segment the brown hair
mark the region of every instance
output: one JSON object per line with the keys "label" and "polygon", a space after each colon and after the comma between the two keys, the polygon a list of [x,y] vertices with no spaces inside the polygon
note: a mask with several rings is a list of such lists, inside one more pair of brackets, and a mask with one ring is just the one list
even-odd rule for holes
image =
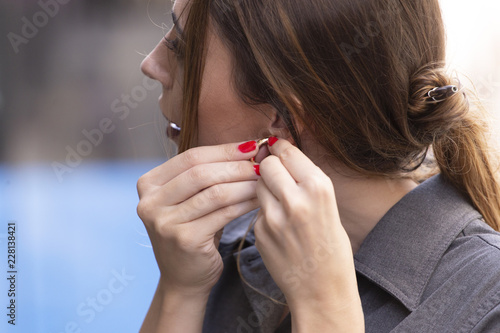
{"label": "brown hair", "polygon": [[206,33],[210,23],[234,56],[234,83],[243,100],[250,104],[268,103],[274,106],[286,123],[294,140],[300,148],[300,139],[297,135],[295,121],[299,121],[307,127],[333,159],[362,174],[378,176],[399,177],[416,169],[423,163],[430,146],[441,173],[458,189],[467,195],[489,225],[500,231],[500,192],[488,154],[485,123],[481,120],[478,108],[473,109],[464,90],[441,102],[434,102],[425,96],[431,88],[455,83],[444,71],[445,47],[445,34],[438,0],[399,1],[395,0],[308,0],[192,0],[185,27],[186,35],[183,131],[179,153],[189,149],[197,132],[197,111],[203,68]]}
{"label": "brown hair", "polygon": [[[234,83],[243,100],[250,104],[266,103],[275,107],[299,147],[301,142],[296,130],[296,120],[304,124],[333,159],[364,175],[391,177],[412,176],[432,151],[440,173],[459,190],[465,194],[491,227],[500,231],[500,191],[489,156],[486,134],[486,125],[481,118],[480,108],[473,108],[469,94],[462,90],[441,102],[432,101],[426,94],[433,88],[457,83],[445,73],[445,34],[438,0],[401,1],[397,0],[192,0],[185,27],[186,35],[183,130],[179,152],[190,149],[197,131],[197,112],[204,60],[206,31],[210,24],[234,56]],[[422,178],[428,178],[432,172]]]}

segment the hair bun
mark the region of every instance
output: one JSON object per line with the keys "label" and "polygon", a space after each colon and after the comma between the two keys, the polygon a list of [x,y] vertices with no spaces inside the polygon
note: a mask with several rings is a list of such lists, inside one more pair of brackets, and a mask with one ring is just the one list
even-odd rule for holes
{"label": "hair bun", "polygon": [[408,113],[408,120],[410,127],[413,131],[416,138],[424,145],[428,145],[461,123],[469,109],[469,104],[464,93],[455,93],[441,100],[434,100],[429,97],[429,92],[438,87],[450,86],[454,84],[442,67],[435,64],[428,64],[415,72],[410,79],[409,90]]}

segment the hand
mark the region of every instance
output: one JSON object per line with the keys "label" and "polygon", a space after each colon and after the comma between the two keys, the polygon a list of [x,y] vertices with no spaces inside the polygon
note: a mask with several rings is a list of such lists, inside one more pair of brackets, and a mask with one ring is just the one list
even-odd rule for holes
{"label": "hand", "polygon": [[140,201],[137,208],[138,214],[143,221],[148,232],[160,271],[162,286],[186,295],[195,294],[208,294],[220,277],[223,267],[222,259],[217,249],[224,226],[234,219],[259,207],[256,195],[256,182],[258,178],[249,159],[255,155],[256,149],[246,153],[239,152],[238,143],[225,145],[193,148],[177,156],[142,176],[137,185]]}
{"label": "hand", "polygon": [[286,297],[291,312],[308,306],[342,312],[348,304],[354,304],[358,315],[361,310],[357,288],[351,244],[340,220],[332,181],[325,173],[297,148],[285,140],[280,140],[268,148],[271,154],[260,163],[261,178],[257,184],[257,193],[261,207],[254,229],[257,247],[269,272]]}

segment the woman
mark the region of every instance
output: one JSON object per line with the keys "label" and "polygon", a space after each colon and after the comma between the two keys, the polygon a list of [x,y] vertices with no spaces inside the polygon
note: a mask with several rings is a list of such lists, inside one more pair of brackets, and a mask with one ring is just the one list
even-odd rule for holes
{"label": "woman", "polygon": [[[177,0],[173,8],[174,26],[141,65],[145,74],[163,83],[163,93],[159,103],[166,118],[183,129],[171,137],[179,144],[179,155],[141,177],[137,185],[140,198],[138,212],[148,231],[161,275],[154,299],[143,325],[142,332],[358,332],[500,332],[500,237],[498,233],[500,217],[500,192],[488,157],[483,125],[464,91],[444,73],[444,32],[438,0],[399,1],[395,0]],[[422,162],[432,151],[441,173],[417,185],[432,174],[422,175]],[[269,138],[262,147],[255,140],[260,138]],[[180,129],[174,124],[169,133]]]}

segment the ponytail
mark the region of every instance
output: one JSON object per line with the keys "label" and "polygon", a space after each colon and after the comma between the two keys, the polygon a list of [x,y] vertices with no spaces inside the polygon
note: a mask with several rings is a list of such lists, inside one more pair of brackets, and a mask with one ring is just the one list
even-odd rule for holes
{"label": "ponytail", "polygon": [[488,128],[483,109],[478,102],[477,107],[473,107],[463,89],[449,97],[439,101],[434,101],[426,96],[433,88],[456,84],[446,73],[442,63],[428,63],[414,72],[410,80],[410,92],[408,118],[410,130],[408,135],[409,141],[421,149],[431,146],[440,172],[453,186],[470,198],[472,204],[483,216],[485,220],[493,229],[500,231],[500,190],[489,151],[487,138]]}
{"label": "ponytail", "polygon": [[442,174],[458,189],[469,196],[474,206],[482,215],[487,223],[495,230],[500,231],[500,190],[493,167],[488,155],[487,140],[485,136],[485,130],[486,126],[481,119],[469,115],[463,119],[459,126],[450,130],[448,134],[437,140],[433,145],[434,155]]}

